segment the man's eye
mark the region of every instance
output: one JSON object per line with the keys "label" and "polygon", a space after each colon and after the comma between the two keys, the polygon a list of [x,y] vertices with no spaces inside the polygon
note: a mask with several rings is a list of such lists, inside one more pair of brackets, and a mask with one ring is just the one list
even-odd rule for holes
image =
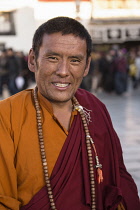
{"label": "man's eye", "polygon": [[58,60],[57,57],[53,56],[49,56],[48,59],[53,61],[57,61]]}
{"label": "man's eye", "polygon": [[71,62],[76,64],[77,62],[77,64],[81,61],[77,59],[72,59]]}

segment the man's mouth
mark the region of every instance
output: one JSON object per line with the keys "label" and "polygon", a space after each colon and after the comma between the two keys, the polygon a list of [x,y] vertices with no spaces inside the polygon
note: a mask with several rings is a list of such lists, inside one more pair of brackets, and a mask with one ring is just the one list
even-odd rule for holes
{"label": "man's mouth", "polygon": [[68,83],[52,83],[57,87],[63,87],[61,88],[66,87],[70,84]]}

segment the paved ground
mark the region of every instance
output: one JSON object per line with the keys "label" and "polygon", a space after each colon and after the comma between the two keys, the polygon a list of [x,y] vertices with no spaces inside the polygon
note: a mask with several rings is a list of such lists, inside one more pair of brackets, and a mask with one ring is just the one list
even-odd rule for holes
{"label": "paved ground", "polygon": [[140,197],[140,88],[136,90],[134,90],[130,89],[126,95],[122,96],[116,96],[116,94],[109,94],[101,92],[95,95],[106,105],[111,116],[114,127],[120,139],[123,150],[124,161],[127,168],[127,169],[132,176],[136,183],[138,188],[139,195]]}

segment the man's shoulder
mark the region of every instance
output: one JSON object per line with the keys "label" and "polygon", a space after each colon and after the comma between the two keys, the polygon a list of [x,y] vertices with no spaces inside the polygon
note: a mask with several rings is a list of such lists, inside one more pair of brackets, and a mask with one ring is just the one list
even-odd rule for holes
{"label": "man's shoulder", "polygon": [[79,88],[76,93],[75,95],[76,97],[79,102],[79,103],[84,104],[86,104],[90,106],[91,105],[93,106],[94,104],[94,108],[97,104],[97,106],[101,106],[104,104],[99,100],[101,99],[99,99],[92,93],[83,89],[81,89]]}
{"label": "man's shoulder", "polygon": [[17,106],[15,105],[19,106],[25,102],[28,101],[29,103],[32,93],[32,89],[26,89],[28,90],[24,90],[20,92],[5,99],[1,101],[0,102],[0,108],[1,110],[3,109],[7,109],[5,108],[11,107],[12,109],[12,106]]}

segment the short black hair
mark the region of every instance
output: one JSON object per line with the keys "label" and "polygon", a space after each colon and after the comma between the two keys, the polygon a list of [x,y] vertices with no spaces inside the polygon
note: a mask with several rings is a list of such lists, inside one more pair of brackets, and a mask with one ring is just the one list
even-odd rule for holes
{"label": "short black hair", "polygon": [[72,34],[81,38],[82,39],[86,40],[87,48],[87,58],[89,57],[91,53],[92,43],[91,37],[89,33],[85,27],[78,21],[72,18],[66,17],[56,17],[51,19],[39,26],[39,27],[35,32],[33,39],[32,46],[33,51],[34,49],[36,59],[38,58],[39,50],[42,44],[42,42],[44,34],[51,34],[59,32],[61,32],[63,36],[64,35],[68,34]]}

